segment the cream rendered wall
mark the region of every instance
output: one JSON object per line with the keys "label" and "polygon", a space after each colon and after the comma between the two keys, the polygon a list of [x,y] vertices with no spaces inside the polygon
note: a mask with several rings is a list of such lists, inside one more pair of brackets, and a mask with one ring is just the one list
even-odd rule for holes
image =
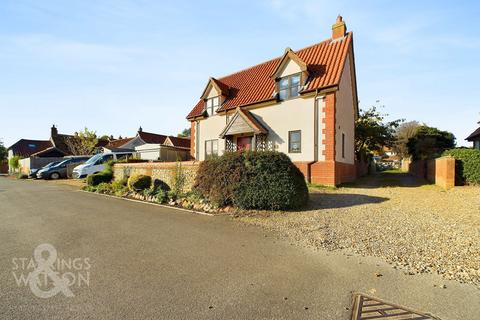
{"label": "cream rendered wall", "polygon": [[[298,97],[289,100],[283,101],[273,105],[265,107],[248,109],[269,131],[268,141],[272,143],[276,151],[286,153],[294,161],[315,161],[314,133],[315,97],[306,98]],[[206,119],[200,120],[197,129],[199,139],[198,144],[198,159],[202,162],[205,158],[205,140],[218,139],[219,155],[223,154],[225,147],[225,139],[219,139],[219,135],[226,125],[226,117],[223,115],[214,115]],[[301,153],[288,153],[288,131],[301,130]],[[317,108],[319,109],[318,116],[319,135],[318,144],[318,162],[325,158],[321,153],[324,149],[322,143],[322,120],[324,116],[321,111],[324,105],[323,98],[318,103]],[[301,71],[299,67],[294,61],[290,60],[286,64],[280,76],[286,76],[297,73]],[[208,97],[213,97],[217,95],[213,87],[208,94]]]}
{"label": "cream rendered wall", "polygon": [[147,144],[149,143],[141,145],[135,147],[135,151],[136,151],[140,154],[140,159],[149,160],[158,160],[160,156],[160,144]]}
{"label": "cream rendered wall", "polygon": [[[197,128],[198,140],[198,159],[201,161],[205,160],[205,141],[210,140],[218,139],[218,145],[219,155],[223,154],[225,147],[225,140],[219,138],[220,133],[224,128],[226,124],[226,117],[222,115],[215,114],[205,119],[199,121]],[[206,97],[208,98],[215,97],[220,94],[212,86]]]}
{"label": "cream rendered wall", "polygon": [[[299,97],[281,102],[271,106],[249,110],[269,131],[268,137],[268,141],[273,142],[276,151],[285,153],[294,161],[314,161],[314,113],[315,101],[314,97],[304,98]],[[301,153],[288,153],[288,131],[301,130]]]}
{"label": "cream rendered wall", "polygon": [[[335,130],[336,138],[335,136],[336,146],[336,161],[345,163],[354,164],[354,124],[355,120],[354,97],[352,85],[352,78],[350,66],[350,55],[348,55],[341,78],[339,89],[336,94],[336,111],[335,116],[336,126]],[[345,157],[342,157],[342,133],[345,133]]]}
{"label": "cream rendered wall", "polygon": [[219,94],[216,89],[212,86],[209,91],[207,95],[207,98],[210,98],[217,97]]}
{"label": "cream rendered wall", "polygon": [[297,63],[289,59],[289,60],[285,65],[281,73],[281,77],[287,76],[293,74],[295,74],[301,72],[301,70]]}

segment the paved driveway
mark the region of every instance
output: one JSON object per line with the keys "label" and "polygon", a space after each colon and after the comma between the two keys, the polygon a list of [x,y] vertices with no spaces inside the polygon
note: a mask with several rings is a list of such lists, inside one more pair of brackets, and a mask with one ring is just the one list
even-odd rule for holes
{"label": "paved driveway", "polygon": [[[298,248],[255,227],[241,224],[226,217],[208,217],[170,209],[79,192],[74,188],[42,181],[17,181],[0,177],[0,313],[2,319],[272,319],[350,319],[351,292],[359,291],[417,309],[435,314],[443,319],[475,319],[479,312],[480,291],[471,286],[445,281],[433,275],[409,277],[376,259],[350,256]],[[29,286],[18,285],[13,275],[21,273],[20,257],[31,258],[36,247],[43,243],[51,244],[56,250],[59,258],[67,263],[62,270],[69,270],[76,274],[89,272],[89,281],[67,287],[74,296],[66,297],[63,291],[50,298],[38,298]],[[78,269],[68,265],[69,259],[79,258]],[[39,258],[48,263],[48,253]],[[446,283],[447,289],[439,288]]]}

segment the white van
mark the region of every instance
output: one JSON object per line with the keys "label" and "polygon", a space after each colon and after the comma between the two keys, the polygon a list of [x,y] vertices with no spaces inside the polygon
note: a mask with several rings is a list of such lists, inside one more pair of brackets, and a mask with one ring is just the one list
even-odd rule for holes
{"label": "white van", "polygon": [[101,171],[105,168],[104,164],[111,160],[116,160],[114,161],[122,160],[128,158],[132,158],[135,154],[135,152],[129,152],[123,151],[125,152],[110,152],[97,154],[88,159],[86,162],[74,168],[72,175],[73,178],[77,179],[86,177],[88,175],[96,173]]}

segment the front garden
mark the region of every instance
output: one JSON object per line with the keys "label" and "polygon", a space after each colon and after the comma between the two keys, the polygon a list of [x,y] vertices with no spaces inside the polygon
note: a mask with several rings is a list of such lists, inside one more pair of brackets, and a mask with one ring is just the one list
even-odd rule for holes
{"label": "front garden", "polygon": [[182,163],[178,162],[168,178],[169,183],[145,174],[138,174],[124,175],[119,179],[115,179],[113,171],[113,163],[108,163],[102,172],[87,177],[87,185],[84,190],[99,193],[176,206],[200,211],[211,212],[229,211],[233,209],[276,210],[289,210],[301,208],[308,202],[308,189],[303,175],[285,154],[274,152],[234,152],[210,159],[201,163],[198,169],[192,188],[186,188],[186,174],[182,167]]}

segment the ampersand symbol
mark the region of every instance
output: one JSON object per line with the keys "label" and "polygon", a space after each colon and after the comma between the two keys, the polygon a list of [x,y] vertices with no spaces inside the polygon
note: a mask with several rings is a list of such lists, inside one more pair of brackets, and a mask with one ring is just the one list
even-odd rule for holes
{"label": "ampersand symbol", "polygon": [[[34,249],[34,258],[37,264],[37,268],[30,274],[29,281],[30,290],[38,297],[43,298],[50,298],[61,292],[68,297],[74,297],[74,295],[69,288],[67,278],[60,278],[55,271],[52,270],[52,267],[57,258],[57,251],[51,244],[41,244]],[[53,282],[54,286],[50,289],[45,291],[39,288],[39,275],[44,272]],[[43,252],[48,252],[48,256],[46,260],[43,257]]]}

